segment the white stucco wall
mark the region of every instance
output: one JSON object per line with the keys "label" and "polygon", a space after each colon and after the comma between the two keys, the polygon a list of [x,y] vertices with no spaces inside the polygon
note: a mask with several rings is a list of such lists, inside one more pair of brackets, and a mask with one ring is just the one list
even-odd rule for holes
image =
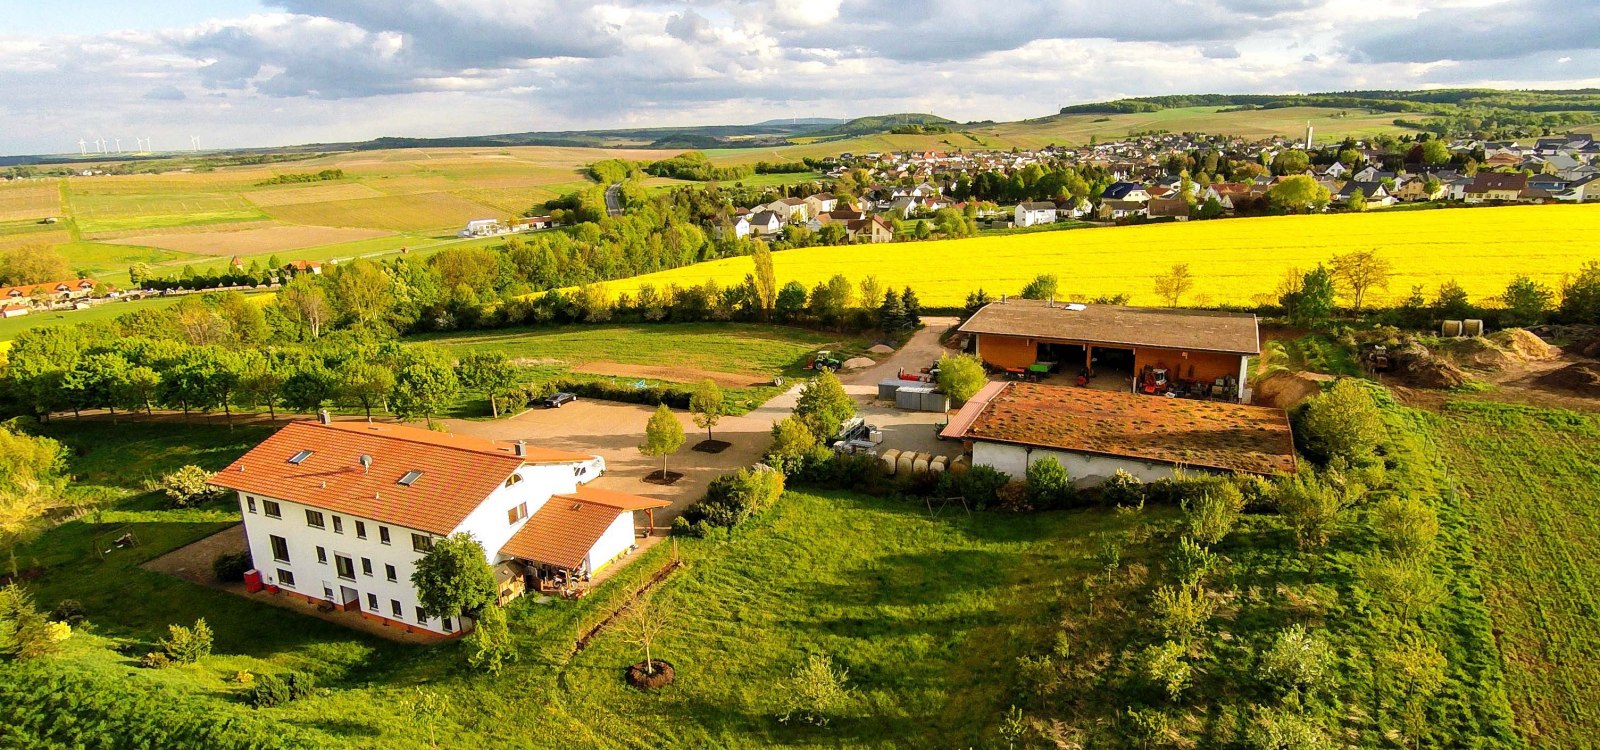
{"label": "white stucco wall", "polygon": [[636,542],[634,516],[632,511],[621,513],[587,554],[587,567],[592,572],[596,571],[605,564],[624,552]]}
{"label": "white stucco wall", "polygon": [[1028,463],[1047,457],[1053,457],[1063,466],[1074,481],[1092,477],[1108,478],[1120,469],[1146,482],[1173,477],[1176,467],[1166,464],[1128,459],[1099,456],[1036,448],[1029,453],[1028,449],[1018,445],[975,441],[973,445],[973,464],[992,467],[1018,480],[1025,478]]}
{"label": "white stucco wall", "polygon": [[553,495],[574,492],[579,484],[575,468],[586,469],[587,464],[524,465],[515,472],[524,480],[509,487],[501,485],[472,512],[452,531],[469,533],[483,545],[491,563],[498,559],[497,553],[526,522],[525,517],[514,524],[508,523],[508,511],[524,501],[528,506],[528,517],[532,517]]}

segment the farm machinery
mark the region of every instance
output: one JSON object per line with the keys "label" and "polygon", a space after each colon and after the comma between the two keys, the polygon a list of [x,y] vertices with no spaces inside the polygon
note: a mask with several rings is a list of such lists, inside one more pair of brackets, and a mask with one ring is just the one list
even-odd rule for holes
{"label": "farm machinery", "polygon": [[811,360],[807,365],[807,369],[813,370],[819,372],[829,372],[836,371],[842,366],[843,361],[829,350],[822,350],[814,354]]}

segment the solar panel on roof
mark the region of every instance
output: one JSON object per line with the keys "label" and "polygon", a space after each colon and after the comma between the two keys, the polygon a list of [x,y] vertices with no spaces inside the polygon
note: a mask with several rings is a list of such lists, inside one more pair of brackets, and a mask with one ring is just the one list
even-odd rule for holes
{"label": "solar panel on roof", "polygon": [[424,472],[417,470],[410,470],[396,482],[403,486],[410,486],[422,476]]}

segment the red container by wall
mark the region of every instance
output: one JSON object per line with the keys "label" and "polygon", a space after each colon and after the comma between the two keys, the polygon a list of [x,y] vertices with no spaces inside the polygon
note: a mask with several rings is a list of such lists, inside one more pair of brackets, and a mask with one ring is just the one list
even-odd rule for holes
{"label": "red container by wall", "polygon": [[260,592],[263,588],[262,575],[259,570],[251,569],[244,574],[244,580],[248,593],[254,593]]}

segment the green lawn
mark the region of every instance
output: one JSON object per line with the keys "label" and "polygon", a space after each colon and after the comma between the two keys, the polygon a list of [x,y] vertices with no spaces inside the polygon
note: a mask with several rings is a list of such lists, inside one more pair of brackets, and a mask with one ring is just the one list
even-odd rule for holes
{"label": "green lawn", "polygon": [[[643,380],[648,384],[691,384],[708,375],[732,378],[723,387],[738,414],[759,404],[782,389],[767,384],[776,376],[799,377],[811,351],[830,349],[852,356],[865,350],[870,342],[788,327],[725,323],[687,324],[575,325],[422,335],[406,339],[411,342],[428,342],[448,348],[455,354],[483,350],[501,352],[522,366],[524,382],[546,382],[560,379],[611,380],[624,385]],[[596,363],[646,366],[664,369],[645,375],[608,375],[604,366]],[[733,381],[747,382],[744,386],[732,385]]]}
{"label": "green lawn", "polygon": [[1429,420],[1450,473],[1491,617],[1519,730],[1537,748],[1595,748],[1600,743],[1600,616],[1600,504],[1600,417],[1571,412],[1458,400]]}

